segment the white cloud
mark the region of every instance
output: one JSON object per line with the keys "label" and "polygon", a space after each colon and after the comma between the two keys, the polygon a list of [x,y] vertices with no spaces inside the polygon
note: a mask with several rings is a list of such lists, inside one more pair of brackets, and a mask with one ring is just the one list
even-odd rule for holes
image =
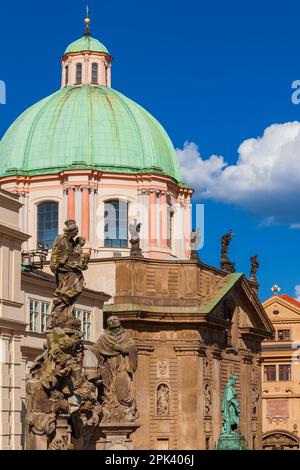
{"label": "white cloud", "polygon": [[296,285],[295,288],[295,294],[298,301],[300,301],[300,285]]}
{"label": "white cloud", "polygon": [[295,121],[282,124],[274,124],[265,129],[262,137],[245,140],[238,148],[238,158],[236,164],[228,165],[222,156],[213,155],[206,160],[201,157],[198,146],[192,142],[185,142],[183,150],[177,149],[183,176],[188,184],[195,188],[198,198],[208,198],[229,203],[233,203],[260,215],[266,220],[270,220],[287,222],[293,228],[300,228],[300,122]]}

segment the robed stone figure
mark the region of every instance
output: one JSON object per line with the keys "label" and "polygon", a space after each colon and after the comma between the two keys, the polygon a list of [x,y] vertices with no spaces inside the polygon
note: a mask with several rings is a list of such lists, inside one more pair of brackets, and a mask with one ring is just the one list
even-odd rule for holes
{"label": "robed stone figure", "polygon": [[133,375],[137,368],[137,348],[132,338],[122,327],[117,316],[110,316],[107,321],[107,328],[90,350],[97,356],[100,372],[100,376],[103,387],[103,417],[102,422],[118,422],[135,421],[138,416],[133,392],[132,381]]}
{"label": "robed stone figure", "polygon": [[59,235],[54,242],[50,263],[50,267],[56,278],[57,288],[53,295],[53,305],[52,314],[57,317],[68,316],[72,316],[73,305],[78,299],[82,291],[84,284],[84,279],[82,271],[87,269],[90,255],[82,251],[86,240],[82,237],[77,237],[78,233],[78,229],[75,220],[67,220],[63,235]]}

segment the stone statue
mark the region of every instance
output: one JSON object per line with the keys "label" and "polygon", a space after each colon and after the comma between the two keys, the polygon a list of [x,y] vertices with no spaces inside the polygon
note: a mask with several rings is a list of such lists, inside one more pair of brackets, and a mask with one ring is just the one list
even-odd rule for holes
{"label": "stone statue", "polygon": [[74,220],[67,220],[64,235],[58,236],[54,243],[50,264],[51,269],[56,274],[57,288],[53,295],[53,309],[48,323],[47,340],[44,345],[44,352],[36,358],[30,371],[30,376],[26,382],[27,424],[27,449],[34,450],[68,450],[74,448],[74,442],[80,440],[82,448],[86,448],[95,428],[99,422],[101,413],[101,405],[98,399],[98,385],[99,377],[97,373],[91,376],[83,369],[84,355],[84,347],[82,339],[81,322],[74,317],[73,306],[74,302],[78,299],[82,291],[84,283],[82,271],[86,269],[89,261],[89,255],[82,252],[86,240],[82,237],[77,237],[78,229]]}
{"label": "stone statue", "polygon": [[239,418],[240,412],[240,407],[239,403],[237,399],[237,392],[234,386],[238,377],[234,373],[232,375],[227,383],[223,394],[222,405],[222,425],[221,436],[229,436],[236,433],[240,420]]}
{"label": "stone statue", "polygon": [[53,306],[49,324],[50,328],[57,326],[65,326],[66,319],[69,319],[69,326],[72,328],[73,306],[81,294],[84,284],[84,279],[82,271],[87,269],[90,255],[82,251],[86,240],[82,237],[76,237],[78,233],[78,228],[74,220],[66,220],[65,225],[64,234],[57,237],[54,243],[50,263],[50,268],[56,277],[57,287],[53,295]]}
{"label": "stone statue", "polygon": [[193,228],[191,234],[191,259],[194,260],[199,260],[199,255],[197,250],[198,250],[200,239],[199,229],[198,228],[196,229]]}
{"label": "stone statue", "polygon": [[257,281],[256,274],[259,268],[258,255],[257,255],[250,257],[251,267],[250,276],[250,280]]}
{"label": "stone statue", "polygon": [[130,256],[143,258],[142,251],[140,247],[140,232],[142,224],[141,223],[137,223],[136,219],[129,227],[130,235],[131,233],[130,243],[131,245]]}
{"label": "stone statue", "polygon": [[233,232],[231,229],[230,231],[223,235],[221,239],[221,259],[229,259],[228,256],[228,252],[230,243],[233,237]]}
{"label": "stone statue", "polygon": [[169,389],[167,385],[165,384],[160,384],[157,390],[157,415],[160,416],[165,416],[169,415]]}
{"label": "stone statue", "polygon": [[231,262],[228,257],[229,246],[234,234],[232,230],[230,230],[230,231],[223,235],[221,239],[221,259],[220,266],[221,264],[221,269],[229,273],[231,273],[235,272],[235,263]]}
{"label": "stone statue", "polygon": [[137,348],[132,338],[122,327],[117,316],[110,316],[107,321],[107,328],[91,349],[98,359],[100,372],[103,388],[103,416],[102,423],[132,422],[136,420],[138,416],[135,400],[133,394],[132,377],[137,368]]}

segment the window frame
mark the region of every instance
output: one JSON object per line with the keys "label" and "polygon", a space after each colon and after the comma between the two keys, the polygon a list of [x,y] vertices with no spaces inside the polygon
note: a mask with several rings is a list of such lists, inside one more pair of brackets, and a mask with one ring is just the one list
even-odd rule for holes
{"label": "window frame", "polygon": [[[291,330],[289,329],[278,329],[277,332],[277,341],[280,342],[284,342],[291,341]],[[282,334],[282,338],[280,338],[280,334]],[[288,331],[288,335],[287,334]],[[286,337],[288,336],[288,338]]]}
{"label": "window frame", "polygon": [[286,381],[288,382],[292,380],[291,376],[292,372],[291,368],[291,364],[279,364],[278,377],[278,381],[283,382],[281,381]]}
{"label": "window frame", "polygon": [[75,84],[78,85],[82,84],[82,75],[83,69],[82,64],[83,63],[80,62],[76,63],[76,80]]}
{"label": "window frame", "polygon": [[[276,365],[272,364],[265,364],[264,367],[263,374],[264,372],[264,382],[276,382],[277,380],[277,369]],[[275,373],[275,374],[274,378],[270,378],[272,377],[272,372]],[[272,371],[271,370],[272,367]]]}
{"label": "window frame", "polygon": [[[76,319],[78,319],[81,323],[81,331],[83,334],[83,340],[88,341],[92,341],[92,311],[77,307],[76,307],[74,312],[75,314]],[[85,320],[88,316],[89,321]]]}
{"label": "window frame", "polygon": [[[99,83],[99,64],[97,62],[93,62],[91,65],[91,84],[98,85]],[[96,80],[94,80],[94,77],[96,73]],[[94,68],[96,65],[96,70],[94,70]]]}
{"label": "window frame", "polygon": [[[51,250],[54,242],[59,232],[59,202],[54,200],[42,200],[36,204],[36,246],[38,246],[38,243],[47,244]],[[57,225],[52,225],[50,229],[45,228],[48,222],[49,224],[49,219],[46,214],[46,205],[50,205],[56,209],[55,215],[52,208],[51,213],[51,220],[52,224],[56,224]],[[43,229],[40,228],[40,217],[43,215]],[[40,214],[40,210],[43,205],[44,207],[44,213],[45,214]],[[47,239],[47,231],[52,233],[51,237]],[[43,237],[40,237],[40,232],[43,232]]]}
{"label": "window frame", "polygon": [[[104,228],[103,232],[104,246],[105,248],[126,249],[128,248],[129,244],[128,225],[129,227],[129,201],[119,198],[115,199],[109,199],[104,201]],[[116,212],[115,220],[112,221],[106,218],[110,215],[106,209],[109,204],[113,207]],[[112,236],[106,236],[106,233],[111,233],[115,230],[115,238]],[[120,236],[122,233],[126,233],[126,238]],[[119,217],[123,214],[126,212],[126,217]],[[111,223],[112,227],[108,226],[107,230],[106,228],[107,224]],[[121,206],[126,207],[126,211],[121,208]],[[118,208],[116,210],[116,203],[118,204]]]}
{"label": "window frame", "polygon": [[[47,329],[47,322],[51,313],[50,305],[51,307],[51,302],[31,297],[30,296],[28,300],[29,322],[29,331],[35,333],[44,334]],[[33,302],[35,305],[35,310],[31,309],[31,305]],[[35,315],[34,322],[32,320],[32,313],[36,314]],[[44,312],[45,305],[47,307]]]}

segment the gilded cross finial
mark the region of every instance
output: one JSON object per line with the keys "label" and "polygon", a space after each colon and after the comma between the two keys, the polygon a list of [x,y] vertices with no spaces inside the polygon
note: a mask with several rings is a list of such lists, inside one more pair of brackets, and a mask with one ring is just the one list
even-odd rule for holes
{"label": "gilded cross finial", "polygon": [[91,21],[89,16],[90,10],[89,5],[87,5],[86,8],[86,18],[84,19],[85,25],[85,30],[84,35],[86,36],[90,36],[90,26],[89,26]]}

